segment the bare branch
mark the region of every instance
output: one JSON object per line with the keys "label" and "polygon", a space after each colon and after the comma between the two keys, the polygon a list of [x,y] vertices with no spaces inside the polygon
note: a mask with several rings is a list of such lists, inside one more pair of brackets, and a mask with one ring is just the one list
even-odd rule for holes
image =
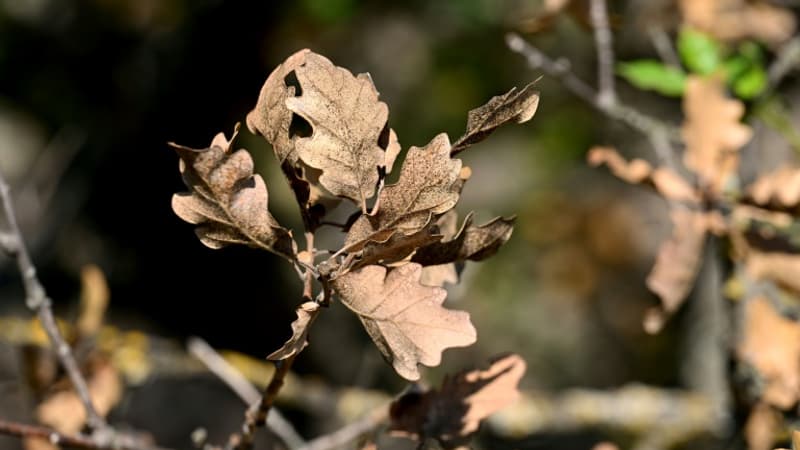
{"label": "bare branch", "polygon": [[0,419],[0,434],[25,438],[41,438],[55,445],[66,446],[73,448],[96,450],[167,450],[142,442],[143,439],[131,436],[118,435],[106,442],[101,442],[94,436],[80,434],[76,435],[70,435],[62,434],[50,428],[46,427],[24,424]]}
{"label": "bare branch", "polygon": [[591,0],[590,7],[590,14],[594,32],[594,37],[598,61],[598,89],[597,102],[603,105],[612,106],[616,103],[617,99],[614,81],[614,63],[613,40],[609,27],[609,21],[607,11],[606,0]]}
{"label": "bare branch", "polygon": [[[189,338],[187,346],[189,352],[204,364],[209,370],[223,381],[248,405],[253,405],[260,401],[260,393],[247,379],[244,375],[226,360],[205,341],[197,337]],[[305,442],[291,424],[277,409],[273,409],[268,415],[266,421],[267,427],[285,443],[291,450],[304,446]]]}
{"label": "bare branch", "polygon": [[680,59],[669,35],[661,26],[653,26],[648,28],[647,32],[659,58],[666,64],[672,67],[679,68],[681,67]]}
{"label": "bare branch", "polygon": [[81,373],[75,358],[69,346],[64,339],[56,324],[51,305],[51,301],[36,274],[36,269],[32,262],[17,222],[9,187],[4,177],[0,173],[0,197],[2,201],[8,228],[0,241],[3,250],[16,259],[17,265],[21,274],[26,294],[26,304],[30,310],[36,312],[43,327],[55,351],[87,413],[87,422],[90,428],[97,430],[106,429],[108,426],[103,418],[98,414],[91,401],[86,381]]}
{"label": "bare branch", "polygon": [[618,101],[613,104],[609,104],[599,101],[599,94],[589,85],[575,75],[571,68],[571,64],[565,58],[553,59],[526,41],[516,33],[508,33],[506,37],[507,46],[513,51],[523,56],[531,69],[544,71],[548,75],[559,80],[571,92],[609,117],[624,123],[646,136],[651,143],[658,158],[669,167],[676,167],[671,142],[681,142],[680,132],[673,126]]}

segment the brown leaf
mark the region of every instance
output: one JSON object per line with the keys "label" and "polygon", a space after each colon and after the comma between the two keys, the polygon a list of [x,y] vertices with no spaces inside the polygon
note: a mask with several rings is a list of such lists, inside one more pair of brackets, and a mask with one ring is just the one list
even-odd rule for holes
{"label": "brown leaf", "polygon": [[287,161],[292,165],[297,162],[298,156],[295,150],[290,129],[292,123],[293,113],[286,106],[286,100],[301,93],[294,74],[295,70],[303,64],[310,53],[309,49],[303,49],[292,55],[271,73],[261,89],[257,103],[253,110],[247,115],[247,125],[251,132],[262,135],[271,144],[279,162]]}
{"label": "brown leaf", "polygon": [[756,204],[767,206],[774,206],[780,208],[792,208],[800,205],[800,168],[790,167],[782,167],[774,171],[759,177],[747,190],[749,195]]}
{"label": "brown leaf", "polygon": [[482,420],[511,404],[519,398],[518,385],[526,369],[526,364],[520,356],[512,354],[493,361],[488,369],[467,371],[445,379],[440,389],[422,393],[413,391],[405,394],[393,402],[390,408],[391,428],[393,434],[410,437],[419,440],[433,438],[439,441],[444,448],[451,449],[465,444],[473,433],[477,431]]}
{"label": "brown leaf", "polygon": [[458,282],[458,271],[454,263],[447,263],[449,264],[433,265],[423,267],[420,279],[420,283],[427,286],[432,286],[443,287],[446,283],[455,284]]}
{"label": "brown leaf", "polygon": [[238,124],[230,142],[220,132],[214,139],[208,149],[194,149],[170,143],[180,157],[180,168],[183,179],[190,192],[175,194],[172,199],[173,210],[181,219],[200,226],[195,230],[202,243],[211,248],[217,249],[233,243],[264,249],[293,258],[295,245],[289,231],[281,227],[268,211],[268,192],[261,175],[253,175],[254,163],[248,152],[243,149],[232,152],[232,142],[238,131]]}
{"label": "brown leaf", "polygon": [[466,312],[449,310],[442,307],[446,294],[445,289],[420,285],[422,266],[414,263],[408,263],[388,271],[385,267],[373,265],[349,272],[334,280],[332,284],[343,304],[357,314],[380,351],[402,377],[411,380],[419,379],[418,363],[434,367],[440,363],[442,352],[447,348],[468,346],[476,341],[476,332]]}
{"label": "brown leaf", "polygon": [[667,316],[675,312],[681,305],[692,288],[701,264],[709,223],[708,217],[702,213],[681,208],[674,208],[671,212],[671,218],[673,225],[672,236],[661,245],[653,268],[647,278],[646,282],[650,290],[658,295],[662,304],[660,309],[650,309],[645,320],[645,329],[651,333],[659,332]]}
{"label": "brown leaf", "polygon": [[697,191],[678,174],[670,169],[661,167],[655,169],[647,162],[639,158],[628,161],[618,154],[616,150],[610,147],[603,147],[597,146],[589,150],[587,157],[588,163],[596,167],[604,163],[615,176],[631,184],[645,183],[652,186],[667,199],[696,203],[701,201]]}
{"label": "brown leaf", "polygon": [[539,93],[533,89],[534,81],[520,90],[513,88],[505,94],[493,97],[486,104],[470,111],[468,117],[466,131],[453,145],[451,154],[456,155],[470,146],[485,139],[499,127],[509,122],[522,123],[529,121],[538,109]]}
{"label": "brown leaf", "polygon": [[293,333],[289,340],[279,349],[267,356],[267,360],[283,360],[303,350],[308,343],[308,332],[312,323],[317,316],[319,311],[319,304],[315,302],[311,301],[302,304],[296,309],[297,319],[292,322],[291,326]]}
{"label": "brown leaf", "polygon": [[351,227],[344,244],[350,252],[360,251],[369,241],[378,242],[385,240],[397,233],[407,236],[417,233],[431,223],[431,215],[440,215],[454,207],[459,198],[457,182],[461,171],[461,160],[450,158],[450,145],[446,134],[437,135],[425,148],[411,147],[402,166],[397,183],[385,187],[378,198],[378,209],[375,215],[362,215]]}
{"label": "brown leaf", "polygon": [[105,276],[100,268],[92,263],[83,267],[81,271],[81,283],[80,314],[78,319],[76,328],[79,336],[84,338],[95,336],[102,326],[104,317],[109,303],[110,293],[108,285]]}
{"label": "brown leaf", "polygon": [[691,75],[688,79],[683,104],[685,119],[682,129],[682,135],[686,145],[684,156],[684,164],[699,176],[702,184],[706,185],[714,193],[719,194],[726,190],[731,182],[736,179],[739,162],[739,151],[752,137],[752,129],[739,122],[744,113],[744,106],[739,100],[726,98],[723,81],[716,77],[702,77]]}
{"label": "brown leaf", "polygon": [[745,307],[742,337],[736,348],[736,354],[739,360],[755,368],[763,379],[764,387],[761,393],[761,400],[784,411],[795,405],[800,397],[800,323],[784,317],[777,312],[766,297],[758,297],[748,301]]}
{"label": "brown leaf", "polygon": [[731,41],[752,38],[774,46],[786,41],[793,36],[796,28],[796,20],[791,10],[770,4],[764,1],[730,0],[679,0],[679,5],[685,24],[706,32],[723,41]]}
{"label": "brown leaf", "polygon": [[438,232],[433,215],[429,215],[428,222],[420,229],[413,228],[408,230],[400,228],[395,228],[387,231],[388,236],[382,233],[377,234],[375,239],[370,239],[365,242],[361,251],[359,260],[354,264],[354,268],[361,267],[378,263],[391,264],[402,260],[413,253],[418,249],[440,241],[443,237]]}
{"label": "brown leaf", "polygon": [[312,129],[311,136],[297,136],[294,141],[296,154],[305,164],[322,171],[319,181],[324,188],[335,195],[349,198],[366,209],[366,200],[373,196],[379,177],[379,168],[385,165],[385,149],[391,139],[381,148],[380,143],[385,130],[389,138],[392,132],[386,127],[388,116],[388,106],[378,100],[378,94],[368,74],[361,74],[355,77],[346,69],[335,66],[326,58],[312,52],[304,53],[304,62],[293,69],[299,84],[299,92],[294,96],[287,96],[284,103],[288,109],[306,120]]}
{"label": "brown leaf", "polygon": [[489,257],[496,253],[501,246],[510,239],[513,229],[514,217],[508,218],[498,217],[483,225],[477,226],[472,226],[472,212],[466,217],[460,230],[455,237],[420,248],[413,256],[411,260],[426,266],[431,265],[436,265],[468,260],[479,261]]}

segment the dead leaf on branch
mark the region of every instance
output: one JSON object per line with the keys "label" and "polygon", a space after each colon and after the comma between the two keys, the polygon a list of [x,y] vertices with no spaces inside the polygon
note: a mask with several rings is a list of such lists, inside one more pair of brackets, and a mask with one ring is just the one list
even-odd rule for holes
{"label": "dead leaf on branch", "polygon": [[415,234],[427,226],[431,220],[431,215],[440,215],[453,208],[459,199],[458,184],[461,168],[461,161],[450,157],[450,144],[447,135],[443,133],[437,136],[425,147],[411,147],[402,166],[397,183],[385,187],[378,198],[378,209],[375,215],[363,215],[356,220],[345,239],[345,245],[350,252],[360,251],[368,242],[380,242],[389,238],[399,232],[405,235]]}
{"label": "dead leaf on branch", "polygon": [[686,91],[683,101],[685,119],[682,129],[682,134],[686,147],[683,160],[685,165],[699,176],[703,185],[707,186],[712,193],[719,194],[727,190],[732,182],[736,180],[739,163],[739,151],[752,137],[752,129],[740,122],[745,110],[744,105],[739,100],[726,98],[724,83],[717,77],[701,77],[693,75],[688,77]]}
{"label": "dead leaf on branch", "polygon": [[266,359],[273,360],[283,360],[303,350],[308,343],[308,332],[312,323],[317,316],[320,308],[318,303],[312,301],[301,304],[296,311],[297,319],[292,322],[291,326],[293,334],[282,347],[269,355]]}
{"label": "dead leaf on branch", "polygon": [[792,37],[796,29],[796,20],[792,11],[763,1],[737,0],[679,0],[678,4],[685,24],[706,32],[723,41],[731,41],[752,38],[774,46],[782,43]]}
{"label": "dead leaf on branch", "polygon": [[191,192],[175,194],[172,199],[172,210],[182,219],[197,226],[196,233],[202,243],[211,248],[216,249],[232,244],[240,244],[268,250],[292,259],[295,251],[294,242],[289,231],[279,225],[268,211],[268,192],[261,175],[253,175],[254,163],[248,152],[243,149],[232,152],[232,143],[238,131],[238,124],[230,142],[220,132],[206,149],[195,149],[170,143],[180,157],[180,169],[184,182]]}
{"label": "dead leaf on branch", "polygon": [[668,168],[660,167],[654,169],[648,162],[638,158],[627,162],[613,147],[592,147],[588,153],[587,158],[590,165],[595,166],[605,164],[615,176],[631,184],[640,184],[645,183],[652,186],[667,199],[692,203],[699,203],[700,197],[695,188],[692,186],[677,173]]}
{"label": "dead leaf on branch", "polygon": [[426,392],[410,392],[403,395],[392,403],[390,409],[391,429],[394,434],[420,440],[431,438],[438,440],[444,448],[451,449],[465,444],[478,429],[481,421],[495,412],[508,406],[518,399],[520,395],[518,385],[526,370],[526,364],[520,356],[512,354],[493,361],[488,369],[467,371],[445,379],[440,389]]}
{"label": "dead leaf on branch", "polygon": [[671,212],[671,219],[673,226],[672,234],[660,247],[655,264],[647,278],[646,282],[649,289],[660,297],[661,307],[652,309],[647,313],[644,323],[646,331],[653,333],[660,331],[667,317],[675,312],[682,304],[691,290],[701,265],[706,236],[710,223],[709,217],[703,213],[682,208],[674,208]]}
{"label": "dead leaf on branch", "polygon": [[795,167],[782,167],[774,171],[761,176],[747,189],[749,195],[756,204],[764,206],[773,206],[779,208],[792,208],[797,207],[800,202],[800,169]]}
{"label": "dead leaf on branch", "polygon": [[452,146],[451,154],[456,155],[470,146],[485,139],[499,127],[509,122],[521,124],[531,119],[537,110],[539,98],[539,92],[533,89],[534,81],[520,90],[513,88],[505,94],[493,97],[486,104],[470,111],[468,115],[466,131]]}
{"label": "dead leaf on branch", "polygon": [[442,305],[447,294],[444,289],[422,285],[420,281],[422,265],[409,263],[390,270],[382,266],[373,265],[349,272],[334,280],[332,284],[342,303],[358,315],[368,333],[385,358],[391,363],[399,375],[410,380],[420,379],[418,364],[433,366],[440,364],[442,352],[447,348],[468,346],[476,342],[476,332],[466,312],[445,309]]}
{"label": "dead leaf on branch", "polygon": [[508,218],[498,217],[485,224],[478,226],[472,226],[473,212],[466,217],[460,231],[453,237],[418,249],[411,260],[424,265],[436,265],[469,260],[478,261],[485,259],[495,254],[503,244],[509,240],[513,231],[514,217]]}
{"label": "dead leaf on branch", "polygon": [[769,300],[764,297],[757,297],[746,303],[742,336],[736,348],[736,354],[739,360],[755,368],[764,381],[764,388],[761,394],[761,400],[784,411],[795,405],[800,397],[800,323],[784,317],[776,311]]}
{"label": "dead leaf on branch", "polygon": [[[379,177],[379,168],[385,165],[385,149],[390,139],[390,130],[386,127],[388,118],[388,106],[378,100],[378,93],[368,74],[360,74],[354,77],[348,70],[333,65],[326,57],[308,51],[302,64],[293,69],[300,87],[299,95],[286,98],[285,104],[287,108],[307,121],[313,130],[310,136],[295,138],[294,143],[298,157],[307,164],[322,171],[319,181],[324,188],[335,195],[349,198],[366,209],[366,200],[373,196]],[[386,143],[382,148],[379,143],[384,138]]]}

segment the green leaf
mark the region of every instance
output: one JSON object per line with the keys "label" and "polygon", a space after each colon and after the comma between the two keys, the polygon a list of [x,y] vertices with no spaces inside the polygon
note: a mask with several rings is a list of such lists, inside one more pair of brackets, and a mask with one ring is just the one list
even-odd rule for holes
{"label": "green leaf", "polygon": [[752,65],[749,69],[736,79],[733,83],[733,91],[739,98],[746,99],[752,99],[759,95],[765,88],[767,84],[767,74],[763,67],[756,65]]}
{"label": "green leaf", "polygon": [[741,55],[735,55],[724,62],[722,67],[725,74],[725,78],[729,85],[733,85],[737,79],[743,75],[749,70],[750,70],[753,64],[749,59]]}
{"label": "green leaf", "polygon": [[639,60],[617,64],[617,73],[633,85],[644,90],[652,90],[666,96],[671,96],[678,97],[682,96],[685,88],[686,78],[686,74],[679,69],[664,64],[654,60]]}
{"label": "green leaf", "polygon": [[722,49],[719,43],[708,35],[690,28],[683,28],[680,32],[678,38],[678,51],[683,62],[689,70],[695,73],[706,75],[712,73],[720,67],[722,60]]}

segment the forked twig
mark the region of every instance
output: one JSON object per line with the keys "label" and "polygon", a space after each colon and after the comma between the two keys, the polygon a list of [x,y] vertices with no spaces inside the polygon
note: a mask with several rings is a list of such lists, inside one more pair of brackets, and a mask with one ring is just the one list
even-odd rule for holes
{"label": "forked twig", "polygon": [[0,197],[2,201],[8,228],[0,241],[0,246],[4,252],[15,258],[19,270],[21,274],[26,295],[26,304],[29,309],[36,313],[57,355],[86,411],[88,426],[94,430],[101,430],[108,427],[107,423],[97,412],[92,403],[86,380],[81,373],[76,360],[69,346],[58,329],[52,310],[51,301],[37,276],[36,271],[24,242],[16,217],[9,186],[2,174],[0,174]]}

